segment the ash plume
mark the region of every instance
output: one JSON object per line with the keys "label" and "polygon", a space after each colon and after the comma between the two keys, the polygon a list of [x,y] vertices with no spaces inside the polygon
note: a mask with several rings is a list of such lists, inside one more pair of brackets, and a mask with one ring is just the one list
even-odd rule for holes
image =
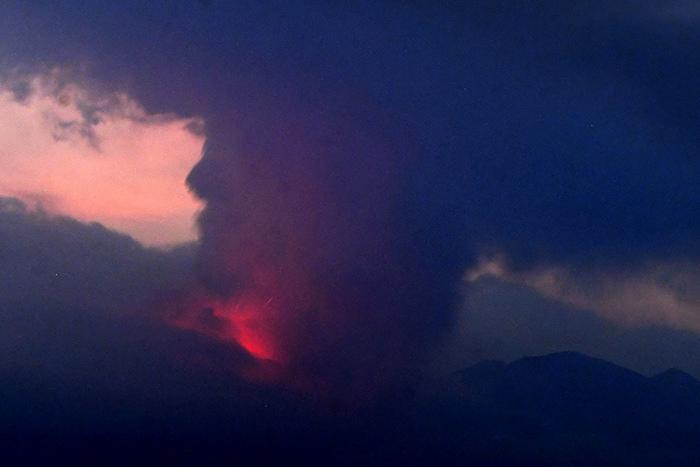
{"label": "ash plume", "polygon": [[[287,96],[271,107],[255,101],[237,108],[238,120],[223,122],[226,128],[209,127],[206,153],[187,179],[194,192],[207,203],[200,218],[201,240],[198,269],[205,291],[216,304],[210,309],[201,309],[196,326],[216,334],[222,327],[203,324],[213,316],[230,322],[233,339],[254,354],[261,353],[278,363],[284,376],[291,383],[313,391],[349,393],[360,398],[393,381],[411,377],[424,345],[438,337],[451,321],[451,310],[466,255],[456,243],[463,221],[459,211],[448,211],[444,190],[451,186],[447,173],[428,163],[430,155],[416,140],[416,129],[371,103],[352,97],[320,96],[315,101],[302,93]],[[245,343],[247,334],[258,343]],[[434,168],[426,178],[426,166]]]}

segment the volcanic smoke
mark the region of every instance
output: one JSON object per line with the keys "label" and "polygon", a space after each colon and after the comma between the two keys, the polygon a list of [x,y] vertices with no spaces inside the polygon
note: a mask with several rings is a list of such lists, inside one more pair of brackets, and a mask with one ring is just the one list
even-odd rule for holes
{"label": "volcanic smoke", "polygon": [[[241,100],[235,114],[207,120],[207,143],[203,158],[191,172],[187,183],[207,205],[199,217],[200,243],[197,266],[200,284],[189,293],[189,306],[174,319],[177,324],[240,346],[261,365],[273,364],[282,370],[275,375],[288,383],[318,392],[363,396],[394,381],[412,376],[422,348],[450,323],[450,310],[464,264],[464,255],[453,246],[463,225],[458,215],[436,203],[443,194],[445,171],[423,168],[432,161],[415,142],[416,128],[356,96],[311,99],[308,95],[294,97],[293,92],[270,103]],[[435,216],[447,216],[436,222]]]}

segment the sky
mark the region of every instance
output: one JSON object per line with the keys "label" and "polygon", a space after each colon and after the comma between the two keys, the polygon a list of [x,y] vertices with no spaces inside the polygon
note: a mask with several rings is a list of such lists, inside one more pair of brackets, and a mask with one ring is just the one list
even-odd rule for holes
{"label": "sky", "polygon": [[184,182],[188,172],[200,157],[204,138],[197,130],[201,125],[200,121],[161,114],[147,114],[141,106],[127,95],[88,89],[82,82],[69,79],[68,72],[59,68],[52,68],[42,73],[8,77],[3,81],[0,103],[2,116],[0,142],[4,167],[0,188],[1,195],[19,199],[37,208],[89,222],[99,222],[111,228],[128,233],[145,244],[162,246],[190,241],[196,239],[195,216],[200,205],[189,192]]}
{"label": "sky", "polygon": [[[25,343],[9,332],[0,343],[18,352],[3,362],[5,369],[31,362],[48,374],[91,379],[91,350],[104,338],[122,391],[148,380],[130,352],[136,335],[164,376],[178,366],[316,398],[361,403],[424,375],[452,371],[477,361],[575,349],[652,375],[674,365],[700,377],[696,355],[700,347],[700,186],[699,89],[695,79],[700,69],[700,6],[689,0],[606,0],[517,2],[509,0],[374,2],[221,1],[25,2],[9,0],[0,5],[0,207],[0,274],[6,286],[0,305],[9,328],[36,336]],[[77,345],[40,324],[54,321],[80,338]],[[118,361],[136,365],[133,379]]]}

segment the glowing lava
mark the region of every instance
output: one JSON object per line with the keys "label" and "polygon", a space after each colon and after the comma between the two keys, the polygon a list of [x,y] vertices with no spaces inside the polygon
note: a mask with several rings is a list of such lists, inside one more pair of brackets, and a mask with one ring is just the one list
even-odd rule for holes
{"label": "glowing lava", "polygon": [[224,308],[221,316],[229,321],[230,325],[230,331],[234,340],[250,354],[256,358],[262,360],[272,360],[276,361],[280,358],[275,347],[275,343],[270,331],[266,326],[266,322],[265,317],[267,316],[272,299],[268,299],[264,304],[260,305],[236,303],[233,307],[229,306]]}
{"label": "glowing lava", "polygon": [[180,311],[170,320],[173,325],[209,336],[221,341],[235,343],[260,362],[273,362],[280,363],[284,360],[280,349],[277,344],[271,324],[274,311],[271,297],[264,301],[248,297],[237,297],[227,300],[214,298],[204,295],[191,298],[181,305]]}

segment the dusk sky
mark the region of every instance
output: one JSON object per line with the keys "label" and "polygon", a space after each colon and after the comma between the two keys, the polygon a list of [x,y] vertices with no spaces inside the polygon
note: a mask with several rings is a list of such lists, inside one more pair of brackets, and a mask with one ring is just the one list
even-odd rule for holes
{"label": "dusk sky", "polygon": [[[62,430],[63,413],[45,395],[80,394],[65,404],[74,438],[84,442],[79,426],[99,426],[99,433],[148,432],[172,414],[168,407],[191,405],[192,414],[174,417],[205,439],[223,418],[246,412],[258,421],[216,433],[221,437],[268,432],[295,426],[312,440],[316,424],[327,423],[351,439],[357,425],[328,422],[325,415],[397,406],[385,401],[486,359],[510,361],[555,352],[579,352],[651,376],[673,367],[700,378],[700,3],[693,0],[389,1],[5,1],[0,6],[0,369],[9,381],[5,394],[19,407],[41,407],[52,415],[6,415],[12,435]],[[91,412],[92,402],[108,395],[113,413],[128,413],[113,426]],[[37,390],[23,400],[22,384]]]}
{"label": "dusk sky", "polygon": [[164,245],[195,240],[194,220],[199,204],[188,191],[184,181],[189,171],[201,155],[204,137],[195,130],[201,127],[201,121],[164,114],[149,114],[126,94],[86,88],[80,81],[71,82],[69,76],[58,66],[42,73],[9,75],[3,83],[0,101],[2,118],[0,142],[5,170],[0,183],[2,196],[18,198],[35,208],[40,208],[52,213],[72,216],[85,222],[99,222],[110,228],[125,232],[148,245]]}

